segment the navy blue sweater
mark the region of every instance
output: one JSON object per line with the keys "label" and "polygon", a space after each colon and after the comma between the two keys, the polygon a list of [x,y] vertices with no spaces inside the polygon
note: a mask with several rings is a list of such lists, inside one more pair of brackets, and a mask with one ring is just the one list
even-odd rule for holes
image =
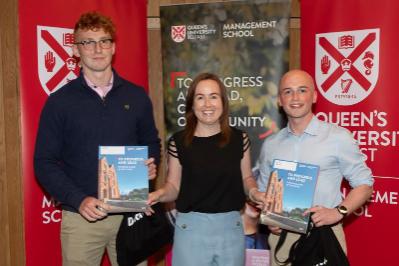
{"label": "navy blue sweater", "polygon": [[160,142],[154,121],[151,101],[143,89],[121,78],[114,71],[114,80],[113,87],[104,99],[88,86],[82,74],[76,79],[70,82],[56,92],[50,95],[42,111],[36,142],[34,161],[35,174],[39,182],[47,192],[62,204],[63,209],[77,212],[80,205],[84,198],[88,196],[97,197],[98,163],[98,145],[145,145],[149,147],[149,157],[154,157],[159,163],[160,151]]}

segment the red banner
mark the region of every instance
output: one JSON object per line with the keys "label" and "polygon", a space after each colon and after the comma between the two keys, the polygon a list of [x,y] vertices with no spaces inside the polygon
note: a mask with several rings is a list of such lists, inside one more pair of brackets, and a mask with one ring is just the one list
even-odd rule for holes
{"label": "red banner", "polygon": [[[398,256],[396,252],[396,239],[399,235],[399,228],[397,224],[399,217],[398,203],[399,183],[399,169],[396,165],[399,159],[399,113],[396,108],[398,104],[398,78],[396,61],[399,57],[397,26],[399,22],[399,18],[396,13],[399,8],[399,2],[387,0],[375,1],[349,0],[321,1],[301,0],[302,23],[301,28],[302,68],[312,74],[315,79],[319,95],[315,111],[321,120],[332,122],[351,130],[362,151],[367,157],[367,163],[372,169],[375,180],[374,193],[369,202],[357,211],[344,225],[348,244],[348,255],[352,265],[396,265]],[[343,188],[343,195],[346,195],[347,189]]]}
{"label": "red banner", "polygon": [[146,0],[130,0],[110,1],[106,0],[88,1],[73,0],[67,1],[56,1],[44,0],[40,1],[22,0],[19,3],[20,62],[20,69],[22,124],[22,132],[24,191],[26,265],[32,266],[39,265],[61,265],[59,230],[61,215],[60,210],[56,208],[50,197],[44,195],[43,191],[38,185],[35,179],[33,169],[33,154],[37,128],[41,109],[49,93],[53,92],[79,73],[79,68],[76,61],[72,57],[71,45],[73,41],[73,26],[81,14],[88,11],[97,10],[112,18],[117,28],[116,52],[113,65],[120,75],[128,80],[147,88],[148,84],[147,63],[147,53]]}

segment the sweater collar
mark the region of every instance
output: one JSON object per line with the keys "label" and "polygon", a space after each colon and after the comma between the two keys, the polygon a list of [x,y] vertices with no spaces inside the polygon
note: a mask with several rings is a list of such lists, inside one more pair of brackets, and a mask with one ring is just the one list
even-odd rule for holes
{"label": "sweater collar", "polygon": [[[119,76],[115,70],[116,69],[112,69],[113,75],[113,85],[111,90],[115,88],[120,87],[123,83],[123,79]],[[86,81],[84,77],[83,71],[81,70],[78,78],[79,82],[80,83],[86,88],[92,90],[89,85]]]}

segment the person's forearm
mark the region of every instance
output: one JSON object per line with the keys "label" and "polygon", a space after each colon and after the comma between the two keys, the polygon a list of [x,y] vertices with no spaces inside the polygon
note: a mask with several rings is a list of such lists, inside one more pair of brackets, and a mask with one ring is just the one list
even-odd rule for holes
{"label": "person's forearm", "polygon": [[353,212],[363,205],[366,201],[370,199],[371,196],[373,191],[373,187],[366,185],[362,185],[352,189],[347,195],[346,197],[341,204],[341,205],[345,206],[348,210],[348,214]]}
{"label": "person's forearm", "polygon": [[56,200],[62,203],[74,207],[77,211],[80,205],[83,200],[87,195],[73,183],[73,182],[62,169],[57,161],[44,158],[37,156],[34,161],[35,174],[39,182],[44,189]]}
{"label": "person's forearm", "polygon": [[159,191],[160,194],[159,199],[160,202],[171,202],[177,199],[178,194],[179,192],[174,186],[174,185],[168,182],[166,182],[163,187],[160,188]]}
{"label": "person's forearm", "polygon": [[249,176],[245,178],[244,179],[244,184],[245,192],[248,196],[248,197],[251,201],[256,202],[262,201],[263,193],[259,192],[257,183],[256,182],[253,176]]}
{"label": "person's forearm", "polygon": [[247,195],[249,195],[249,192],[253,189],[258,189],[257,183],[256,182],[253,176],[249,176],[244,178],[244,190]]}

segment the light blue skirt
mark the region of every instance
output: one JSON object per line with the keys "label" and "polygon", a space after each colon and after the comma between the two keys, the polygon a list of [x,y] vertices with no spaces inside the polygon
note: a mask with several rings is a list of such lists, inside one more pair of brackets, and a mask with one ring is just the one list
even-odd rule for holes
{"label": "light blue skirt", "polygon": [[185,213],[177,213],[172,258],[172,266],[205,266],[209,265],[216,266],[243,266],[245,262],[245,240],[241,217],[238,211],[212,214],[195,212]]}

